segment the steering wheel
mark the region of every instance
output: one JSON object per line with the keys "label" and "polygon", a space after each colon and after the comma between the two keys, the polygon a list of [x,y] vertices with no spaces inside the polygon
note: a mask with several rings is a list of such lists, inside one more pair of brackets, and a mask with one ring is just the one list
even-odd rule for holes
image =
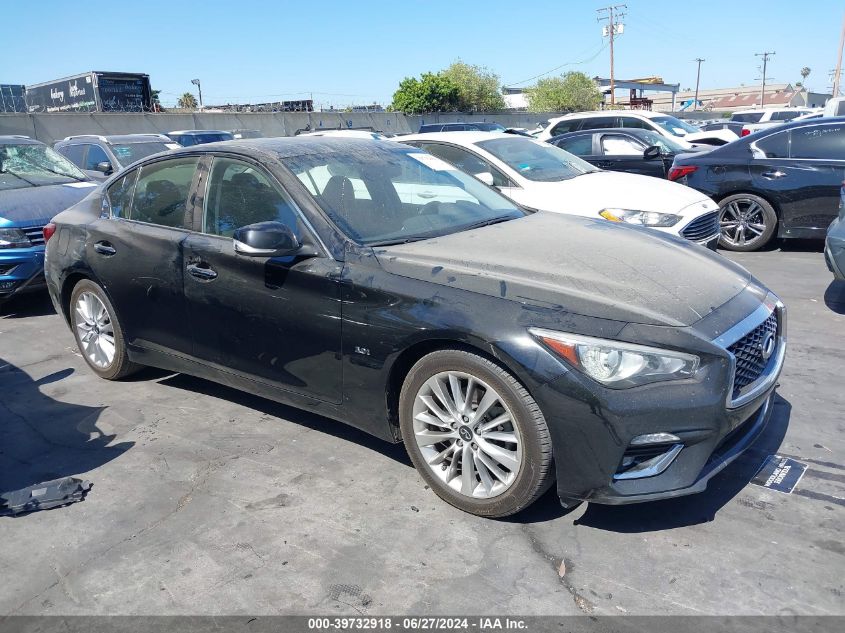
{"label": "steering wheel", "polygon": [[435,214],[439,213],[440,209],[440,201],[430,201],[421,207],[417,215],[424,215]]}

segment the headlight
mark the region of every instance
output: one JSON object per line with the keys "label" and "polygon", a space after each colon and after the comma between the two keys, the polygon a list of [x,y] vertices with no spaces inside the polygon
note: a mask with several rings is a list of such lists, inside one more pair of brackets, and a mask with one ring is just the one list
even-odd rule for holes
{"label": "headlight", "polygon": [[614,222],[621,222],[652,227],[670,227],[675,225],[682,219],[681,216],[675,214],[623,209],[608,208],[603,210],[598,214],[608,220]]}
{"label": "headlight", "polygon": [[700,360],[698,356],[674,351],[541,329],[532,328],[528,331],[536,338],[579,370],[600,383],[610,388],[621,389],[654,382],[683,379],[693,376],[698,369]]}
{"label": "headlight", "polygon": [[33,246],[25,233],[18,229],[11,228],[0,228],[0,248],[27,248]]}

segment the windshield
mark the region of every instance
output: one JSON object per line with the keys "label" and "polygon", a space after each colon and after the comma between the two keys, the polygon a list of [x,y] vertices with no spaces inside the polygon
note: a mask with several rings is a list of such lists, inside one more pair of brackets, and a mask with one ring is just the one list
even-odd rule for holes
{"label": "windshield", "polygon": [[650,119],[652,121],[675,136],[682,137],[689,133],[696,133],[701,131],[697,128],[681,120],[671,116],[658,116]]}
{"label": "windshield", "polygon": [[87,176],[66,159],[45,145],[39,144],[5,144],[0,146],[0,190],[60,184],[90,180]]}
{"label": "windshield", "polygon": [[120,162],[123,166],[128,165],[140,159],[156,153],[162,152],[180,147],[175,143],[157,142],[147,142],[112,145],[111,149]]}
{"label": "windshield", "polygon": [[679,153],[689,151],[680,144],[672,139],[649,130],[641,130],[638,134],[639,138],[650,146],[656,146],[660,147],[662,153]]}
{"label": "windshield", "polygon": [[407,242],[454,233],[490,223],[522,217],[525,213],[504,197],[440,159],[421,151],[392,144],[349,141],[340,145],[333,143],[318,151],[281,159],[283,164],[297,176],[327,215],[351,238],[360,243],[373,246]]}
{"label": "windshield", "polygon": [[526,138],[517,136],[478,142],[477,145],[505,163],[520,175],[532,181],[547,182],[567,180],[585,173],[599,171],[587,162],[555,146]]}
{"label": "windshield", "polygon": [[205,133],[201,134],[194,134],[174,135],[176,139],[181,145],[186,146],[224,141],[234,140],[233,134],[228,133]]}

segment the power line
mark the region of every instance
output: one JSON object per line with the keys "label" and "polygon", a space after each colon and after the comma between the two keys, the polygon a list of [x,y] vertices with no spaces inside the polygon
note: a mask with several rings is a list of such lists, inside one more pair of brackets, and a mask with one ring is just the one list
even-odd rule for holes
{"label": "power line", "polygon": [[604,43],[591,55],[589,57],[579,61],[568,62],[560,65],[552,69],[531,77],[530,78],[515,82],[510,82],[503,85],[510,86],[517,86],[520,84],[526,83],[538,78],[556,71],[567,66],[579,65],[592,61],[601,54],[605,48],[607,48],[608,44]]}
{"label": "power line", "polygon": [[763,107],[765,102],[765,94],[766,76],[767,64],[769,57],[776,54],[773,50],[772,52],[768,52],[758,53],[754,55],[763,58],[762,75],[761,100],[760,107]]}
{"label": "power line", "polygon": [[[599,16],[596,20],[600,22],[607,19],[608,25],[603,30],[603,36],[609,36],[610,54],[610,87],[611,105],[615,105],[614,59],[614,40],[616,35],[621,35],[624,29],[624,25],[618,21],[626,16],[622,9],[626,9],[627,5],[623,4],[619,4],[597,9]],[[606,15],[601,15],[602,13],[606,13]]]}

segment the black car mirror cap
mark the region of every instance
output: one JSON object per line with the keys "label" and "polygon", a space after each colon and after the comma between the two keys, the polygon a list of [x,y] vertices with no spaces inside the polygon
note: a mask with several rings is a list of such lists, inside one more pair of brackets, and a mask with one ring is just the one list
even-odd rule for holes
{"label": "black car mirror cap", "polygon": [[105,174],[110,174],[113,170],[112,164],[108,161],[103,161],[96,164],[95,169],[96,171],[101,172]]}
{"label": "black car mirror cap", "polygon": [[280,222],[262,222],[238,228],[233,235],[235,252],[242,255],[257,257],[277,257],[290,256],[296,254],[305,254],[302,244],[294,234],[290,227]]}
{"label": "black car mirror cap", "polygon": [[653,160],[659,158],[661,155],[661,149],[658,145],[653,145],[646,148],[643,153],[643,158],[647,160]]}

